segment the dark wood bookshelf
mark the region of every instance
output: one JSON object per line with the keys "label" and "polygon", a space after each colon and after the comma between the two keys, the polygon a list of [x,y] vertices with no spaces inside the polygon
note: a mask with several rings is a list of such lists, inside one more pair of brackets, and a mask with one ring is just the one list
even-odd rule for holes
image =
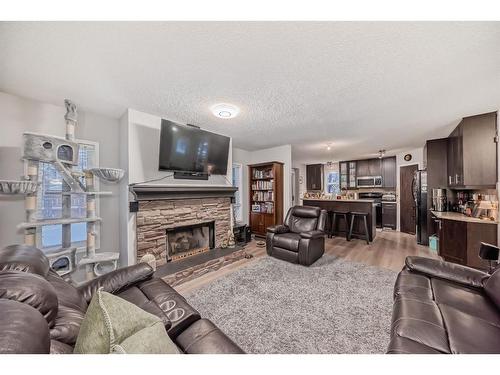
{"label": "dark wood bookshelf", "polygon": [[[249,165],[249,222],[253,233],[258,236],[266,236],[266,227],[277,225],[283,223],[283,163],[272,161],[272,162]],[[258,205],[260,212],[256,212],[253,208]]]}

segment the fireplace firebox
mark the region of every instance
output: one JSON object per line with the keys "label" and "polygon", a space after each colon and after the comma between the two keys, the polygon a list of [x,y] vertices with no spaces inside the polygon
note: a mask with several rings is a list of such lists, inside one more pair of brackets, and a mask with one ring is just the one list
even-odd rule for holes
{"label": "fireplace firebox", "polygon": [[207,251],[215,247],[215,221],[211,221],[209,222],[205,222],[178,226],[166,229],[166,253],[167,261],[175,261],[200,253]]}

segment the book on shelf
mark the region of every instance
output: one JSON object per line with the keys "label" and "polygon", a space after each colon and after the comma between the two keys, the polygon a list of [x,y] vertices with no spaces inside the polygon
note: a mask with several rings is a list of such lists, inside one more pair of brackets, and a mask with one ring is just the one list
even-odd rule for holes
{"label": "book on shelf", "polygon": [[274,180],[263,180],[259,181],[254,181],[252,184],[252,189],[255,190],[273,190],[274,188]]}
{"label": "book on shelf", "polygon": [[272,169],[261,170],[255,169],[253,171],[253,179],[259,179],[270,178],[274,178],[274,173]]}
{"label": "book on shelf", "polygon": [[274,192],[272,191],[254,191],[252,197],[253,201],[273,201],[274,199]]}
{"label": "book on shelf", "polygon": [[274,213],[274,203],[272,202],[262,202],[264,203],[252,204],[252,212],[257,213],[266,213],[270,214]]}

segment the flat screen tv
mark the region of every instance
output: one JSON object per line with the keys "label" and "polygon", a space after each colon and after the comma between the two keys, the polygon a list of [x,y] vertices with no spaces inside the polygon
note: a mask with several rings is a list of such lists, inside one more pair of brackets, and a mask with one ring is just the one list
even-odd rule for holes
{"label": "flat screen tv", "polygon": [[228,137],[202,130],[196,127],[183,125],[162,119],[160,135],[159,166],[159,170],[205,173],[216,175],[223,175],[227,174],[227,167],[230,138]]}

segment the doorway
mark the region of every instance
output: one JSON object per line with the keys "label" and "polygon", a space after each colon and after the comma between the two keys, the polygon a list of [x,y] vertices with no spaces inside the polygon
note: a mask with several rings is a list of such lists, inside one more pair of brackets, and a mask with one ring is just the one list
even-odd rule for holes
{"label": "doorway", "polygon": [[413,196],[413,182],[414,174],[418,169],[418,164],[413,164],[415,165],[401,166],[400,170],[400,231],[405,233],[416,234],[416,208]]}

